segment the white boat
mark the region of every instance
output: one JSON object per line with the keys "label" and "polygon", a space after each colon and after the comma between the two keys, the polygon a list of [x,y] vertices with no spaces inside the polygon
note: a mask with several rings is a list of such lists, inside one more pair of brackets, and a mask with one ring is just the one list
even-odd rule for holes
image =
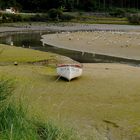
{"label": "white boat", "polygon": [[63,77],[69,80],[69,81],[74,78],[78,77],[82,75],[82,65],[80,64],[61,64],[57,65],[57,74],[61,77]]}

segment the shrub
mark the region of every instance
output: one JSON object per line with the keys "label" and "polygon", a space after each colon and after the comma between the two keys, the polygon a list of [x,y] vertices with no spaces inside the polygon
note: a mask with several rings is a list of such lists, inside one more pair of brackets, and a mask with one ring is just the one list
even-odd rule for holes
{"label": "shrub", "polygon": [[126,13],[124,9],[118,8],[117,9],[113,9],[109,14],[112,16],[117,17],[124,17]]}
{"label": "shrub", "polygon": [[129,22],[133,24],[140,24],[140,14],[129,14],[131,15],[127,15],[129,16],[127,17]]}
{"label": "shrub", "polygon": [[2,19],[1,20],[3,21],[0,21],[5,23],[6,22],[14,22],[23,21],[23,19],[21,15],[15,14],[11,14],[3,13],[4,14],[1,14]]}
{"label": "shrub", "polygon": [[75,18],[74,16],[66,14],[62,14],[60,18],[61,20],[65,21],[69,21]]}
{"label": "shrub", "polygon": [[48,21],[49,18],[47,14],[41,14],[43,15],[37,14],[35,15],[34,15],[30,17],[30,21],[36,21],[43,22]]}
{"label": "shrub", "polygon": [[131,13],[135,14],[139,12],[138,9],[133,8],[130,8],[126,9],[127,14],[128,13],[130,13],[133,14]]}
{"label": "shrub", "polygon": [[31,17],[34,17],[30,15],[22,15],[22,17],[23,21],[28,22],[32,21],[31,20]]}
{"label": "shrub", "polygon": [[23,21],[23,19],[21,15],[14,15],[13,18],[13,22],[16,22]]}
{"label": "shrub", "polygon": [[62,12],[60,9],[50,9],[48,12],[48,17],[51,19],[55,20],[59,20],[63,13]]}

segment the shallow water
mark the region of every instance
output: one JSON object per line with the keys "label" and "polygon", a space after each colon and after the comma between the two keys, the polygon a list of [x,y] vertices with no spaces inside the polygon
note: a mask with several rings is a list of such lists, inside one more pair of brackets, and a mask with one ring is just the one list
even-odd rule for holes
{"label": "shallow water", "polygon": [[44,51],[49,52],[51,52],[62,55],[69,57],[79,62],[84,63],[100,63],[104,62],[109,63],[115,62],[120,63],[128,63],[134,65],[138,64],[139,66],[140,62],[139,60],[128,59],[111,56],[104,55],[100,54],[87,53],[85,52],[75,51],[64,49],[59,48],[47,45],[43,46],[42,42],[40,41],[43,34],[49,34],[53,32],[43,32],[37,31],[35,32],[27,32],[9,33],[1,33],[0,36],[0,42],[1,44],[14,45],[14,46],[27,48]]}
{"label": "shallow water", "polygon": [[0,37],[0,43],[2,44],[13,45],[19,47],[29,48],[43,51],[51,52],[59,54],[70,57],[71,58],[77,61],[84,63],[91,63],[96,61],[93,59],[94,55],[89,53],[83,53],[79,51],[73,51],[59,48],[47,45],[43,46],[42,42],[40,41],[41,37],[41,35],[51,33],[49,32],[28,32],[26,33],[15,33],[11,34],[13,33],[6,34]]}
{"label": "shallow water", "polygon": [[41,37],[41,35],[51,33],[49,32],[29,32],[25,33],[16,33],[12,34],[12,33],[2,35],[0,38],[0,43],[2,44],[13,45],[19,47],[29,48],[43,51],[51,52],[59,54],[70,57],[71,58],[80,62],[93,62],[92,60],[92,56],[90,53],[87,57],[87,53],[86,55],[84,55],[80,52],[76,51],[74,51],[63,49],[58,48],[47,45],[43,46],[42,42],[40,41]]}

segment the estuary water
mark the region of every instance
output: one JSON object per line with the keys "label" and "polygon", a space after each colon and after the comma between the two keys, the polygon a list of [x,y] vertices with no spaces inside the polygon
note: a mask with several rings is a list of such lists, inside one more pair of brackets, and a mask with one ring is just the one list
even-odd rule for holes
{"label": "estuary water", "polygon": [[14,45],[14,46],[26,48],[32,49],[39,50],[47,52],[50,52],[66,56],[71,58],[79,62],[84,63],[113,63],[111,62],[124,63],[138,65],[140,64],[140,61],[138,60],[128,59],[111,56],[110,56],[99,54],[90,53],[78,51],[69,50],[55,47],[54,46],[46,45],[44,46],[42,42],[40,41],[42,35],[46,34],[55,33],[50,31],[46,32],[40,31],[31,31],[29,32],[23,32],[5,33],[1,33],[0,36],[0,44]]}

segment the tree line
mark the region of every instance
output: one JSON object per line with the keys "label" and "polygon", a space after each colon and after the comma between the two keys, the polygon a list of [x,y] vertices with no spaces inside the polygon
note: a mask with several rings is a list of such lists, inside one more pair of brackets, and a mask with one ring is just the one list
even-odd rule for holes
{"label": "tree line", "polygon": [[109,10],[115,8],[128,8],[140,9],[140,0],[0,0],[0,9],[3,9],[11,7],[16,7],[20,10],[25,11],[42,12],[48,11],[49,9],[56,8],[62,8],[66,10],[67,11],[81,10],[86,11],[102,11]]}

